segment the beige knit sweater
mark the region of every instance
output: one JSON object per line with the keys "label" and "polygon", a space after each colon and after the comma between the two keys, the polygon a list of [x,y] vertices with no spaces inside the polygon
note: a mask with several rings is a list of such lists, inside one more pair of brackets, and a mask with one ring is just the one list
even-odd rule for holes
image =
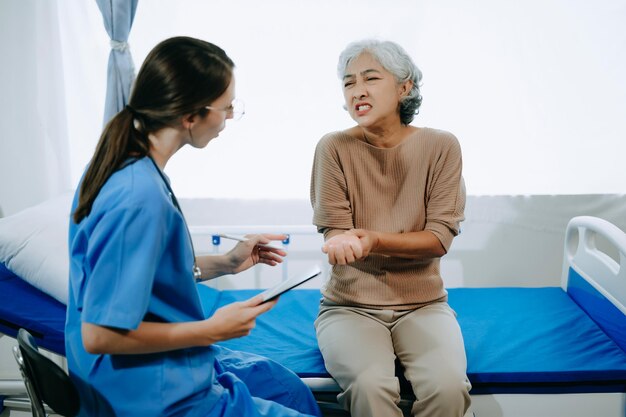
{"label": "beige knit sweater", "polygon": [[[324,235],[334,229],[347,229],[357,228],[385,232],[399,233],[428,230],[438,238],[447,252],[453,239],[459,232],[459,223],[464,219],[465,189],[462,174],[462,159],[460,146],[456,138],[448,132],[427,128],[421,128],[393,148],[379,148],[339,131],[325,135],[319,142],[316,149],[311,180],[311,201],[314,211],[313,222]],[[447,297],[440,274],[439,259],[416,260],[373,254],[366,258],[348,265],[334,265],[329,281],[322,290],[324,296],[335,303],[373,308],[401,310],[412,309]]]}

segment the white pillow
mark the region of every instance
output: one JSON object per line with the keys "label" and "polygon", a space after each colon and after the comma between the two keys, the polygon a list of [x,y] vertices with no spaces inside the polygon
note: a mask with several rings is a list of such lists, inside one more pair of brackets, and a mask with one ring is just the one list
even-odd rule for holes
{"label": "white pillow", "polygon": [[67,305],[69,280],[68,229],[73,192],[68,192],[30,208],[8,217],[0,218],[0,261],[11,271],[39,289]]}

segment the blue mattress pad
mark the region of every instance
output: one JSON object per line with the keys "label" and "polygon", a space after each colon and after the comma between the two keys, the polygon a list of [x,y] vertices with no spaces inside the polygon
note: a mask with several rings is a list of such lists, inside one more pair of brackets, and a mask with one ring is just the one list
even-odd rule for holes
{"label": "blue mattress pad", "polygon": [[[565,291],[556,287],[528,288],[503,288],[449,288],[449,303],[456,312],[463,333],[468,361],[468,376],[473,385],[472,393],[563,393],[586,392],[626,392],[626,354],[578,305]],[[250,335],[222,343],[224,347],[255,353],[278,361],[302,377],[328,377],[317,343],[313,323],[317,314],[321,295],[319,290],[299,289],[283,294],[276,307],[260,317]],[[27,283],[0,264],[0,332],[14,337],[21,326],[28,329],[35,337],[40,346],[60,354],[64,353],[64,338],[65,306]],[[257,294],[262,290],[233,290],[219,291],[200,284],[198,288],[206,315],[210,316],[217,308],[235,301],[242,301]]]}
{"label": "blue mattress pad", "polygon": [[[591,392],[626,392],[626,353],[559,287],[523,288],[449,288],[449,303],[456,312],[463,334],[468,362],[468,376],[473,386],[472,393],[558,393]],[[313,323],[316,317],[321,295],[319,290],[294,290],[283,295],[274,309],[260,317],[250,336],[221,343],[232,349],[253,352],[273,359],[287,366],[302,377],[328,377],[317,345]],[[204,287],[202,300],[208,315],[221,306],[254,296],[259,290],[219,291]]]}

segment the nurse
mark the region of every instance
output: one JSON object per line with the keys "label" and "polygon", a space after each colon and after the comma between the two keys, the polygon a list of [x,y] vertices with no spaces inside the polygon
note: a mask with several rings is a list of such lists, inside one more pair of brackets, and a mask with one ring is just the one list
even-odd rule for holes
{"label": "nurse", "polygon": [[149,53],[138,74],[128,106],[116,115],[106,126],[74,199],[69,232],[70,262],[70,288],[66,327],[66,351],[70,374],[80,392],[82,416],[292,416],[319,415],[319,410],[310,391],[297,376],[281,366],[263,358],[218,347],[215,343],[247,335],[254,326],[256,317],[272,308],[275,302],[262,303],[259,297],[225,306],[208,318],[204,317],[195,281],[241,272],[258,263],[277,265],[287,253],[262,245],[285,236],[268,234],[251,236],[224,255],[195,256],[191,239],[175,195],[163,170],[171,157],[185,145],[202,149],[224,129],[226,120],[242,115],[235,101],[234,64],[222,49],[210,43],[187,37],[176,37],[161,42]]}

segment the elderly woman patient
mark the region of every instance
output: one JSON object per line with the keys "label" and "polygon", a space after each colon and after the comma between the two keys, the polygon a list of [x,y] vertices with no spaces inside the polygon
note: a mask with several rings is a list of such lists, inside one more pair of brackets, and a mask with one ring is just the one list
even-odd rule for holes
{"label": "elderly woman patient", "polygon": [[470,384],[466,376],[466,359],[461,331],[454,312],[449,306],[440,271],[440,258],[446,254],[464,216],[465,196],[460,145],[454,135],[445,131],[410,125],[419,109],[422,100],[419,87],[422,74],[404,50],[395,43],[367,40],[350,44],[339,56],[338,73],[342,83],[346,108],[356,125],[345,130],[327,134],[319,142],[316,149],[311,180],[311,200],[314,211],[314,222],[326,239],[322,248],[333,266],[331,277],[324,289],[319,314],[315,324],[320,348],[328,370],[343,389],[337,400],[355,416],[403,416],[397,405],[400,399],[399,381],[395,374],[395,359],[399,360],[416,396],[412,409],[412,416],[463,416],[470,404]]}

